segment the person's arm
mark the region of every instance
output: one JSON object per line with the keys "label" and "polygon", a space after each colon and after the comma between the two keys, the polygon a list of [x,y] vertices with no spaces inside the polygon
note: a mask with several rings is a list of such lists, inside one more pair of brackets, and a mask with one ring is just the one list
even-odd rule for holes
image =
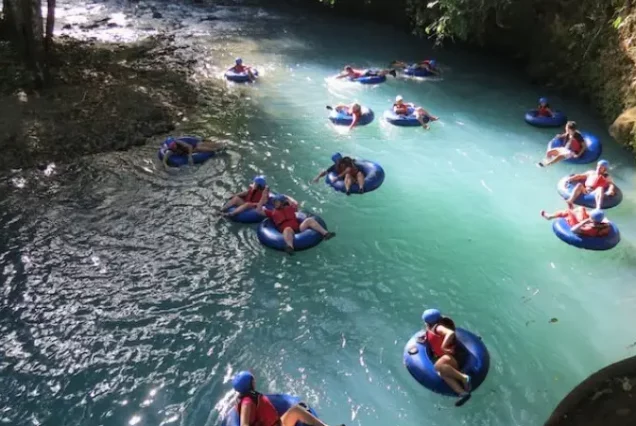
{"label": "person's arm", "polygon": [[286,195],[285,195],[290,205],[291,205],[297,208],[299,204],[299,202],[290,196]]}
{"label": "person's arm", "polygon": [[334,182],[338,180],[343,179],[345,175],[349,173],[351,171],[351,167],[347,167],[342,173],[338,174],[334,180],[331,181]]}
{"label": "person's arm", "polygon": [[444,335],[444,339],[442,343],[442,349],[446,352],[452,352],[454,343],[455,332],[452,330],[442,325],[436,325],[436,331]]}
{"label": "person's arm", "polygon": [[268,200],[270,195],[270,191],[268,186],[266,186],[263,191],[261,198],[257,204],[263,205],[267,203]]}
{"label": "person's arm", "polygon": [[571,175],[567,180],[568,183],[570,183],[574,181],[582,181],[587,179],[588,175],[586,174],[573,174],[575,175]]}
{"label": "person's arm", "polygon": [[335,165],[333,165],[329,167],[329,168],[322,171],[316,176],[313,180],[314,183],[318,182],[320,179],[329,173],[335,170]]}
{"label": "person's arm", "polygon": [[240,426],[251,426],[250,424],[250,420],[252,407],[252,403],[250,402],[251,403],[241,404],[240,422]]}
{"label": "person's arm", "polygon": [[353,115],[353,119],[351,124],[348,129],[349,130],[351,130],[358,122],[361,114],[355,114],[355,113],[351,115]]}
{"label": "person's arm", "polygon": [[615,194],[616,186],[612,179],[609,176],[605,179],[607,179],[609,184],[606,194],[607,195],[613,196]]}
{"label": "person's arm", "polygon": [[348,76],[348,73],[346,72],[342,72],[334,78],[339,79],[340,79],[344,78]]}
{"label": "person's arm", "polygon": [[546,108],[546,112],[549,113],[550,117],[553,117],[554,115],[553,111],[549,108]]}
{"label": "person's arm", "polygon": [[575,233],[582,227],[586,225],[592,221],[591,217],[586,219],[573,226],[571,229],[572,232]]}
{"label": "person's arm", "polygon": [[164,154],[163,163],[165,167],[168,167],[168,160],[173,153],[170,150],[166,150]]}

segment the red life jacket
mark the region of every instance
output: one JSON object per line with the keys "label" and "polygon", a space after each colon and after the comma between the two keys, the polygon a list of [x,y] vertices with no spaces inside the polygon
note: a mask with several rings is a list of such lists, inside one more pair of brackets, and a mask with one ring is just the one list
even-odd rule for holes
{"label": "red life jacket", "polygon": [[237,73],[242,73],[246,72],[247,69],[246,68],[244,65],[236,65],[233,67],[233,71]]}
{"label": "red life jacket", "polygon": [[172,152],[177,155],[185,155],[189,154],[188,150],[186,149],[180,144],[175,140],[172,140],[168,145],[168,149]]}
{"label": "red life jacket", "polygon": [[[438,324],[434,326],[432,330],[426,329],[426,341],[429,343],[431,350],[436,357],[440,357],[447,354],[442,347],[445,336],[436,333],[435,330],[438,325],[442,325],[449,329],[455,331],[455,325],[452,319],[447,317],[443,317]],[[454,348],[451,349],[454,351]]]}
{"label": "red life jacket", "polygon": [[552,117],[552,115],[550,111],[548,106],[544,107],[540,106],[537,109],[537,115],[541,117]]}
{"label": "red life jacket", "polygon": [[255,186],[256,185],[252,185],[249,189],[247,194],[245,197],[245,202],[257,203],[261,200],[264,190],[264,188],[260,188]]}
{"label": "red life jacket", "polygon": [[296,207],[288,205],[278,209],[273,209],[271,217],[273,222],[277,229],[281,232],[288,227],[292,228],[296,233],[299,229],[299,223],[296,217]]}
{"label": "red life jacket", "polygon": [[[565,218],[567,223],[571,227],[581,222],[589,217],[587,213],[587,209],[581,208],[577,210],[568,210],[567,209]],[[580,216],[576,214],[580,212]]]}
{"label": "red life jacket", "polygon": [[603,237],[608,235],[610,231],[610,227],[608,223],[602,223],[600,224],[593,224],[585,225],[578,230],[580,234],[586,237]]}
{"label": "red life jacket", "polygon": [[576,132],[575,135],[569,138],[570,146],[570,150],[577,154],[579,154],[581,151],[583,147],[583,143],[584,143],[582,136],[580,133]]}
{"label": "red life jacket", "polygon": [[280,418],[276,409],[266,396],[254,391],[249,394],[240,397],[236,406],[240,419],[241,410],[241,406],[251,402],[254,406],[250,413],[249,426],[274,426],[279,424]]}
{"label": "red life jacket", "polygon": [[594,172],[594,173],[586,178],[585,185],[588,188],[593,190],[599,188],[606,189],[609,185],[609,181],[606,175]]}

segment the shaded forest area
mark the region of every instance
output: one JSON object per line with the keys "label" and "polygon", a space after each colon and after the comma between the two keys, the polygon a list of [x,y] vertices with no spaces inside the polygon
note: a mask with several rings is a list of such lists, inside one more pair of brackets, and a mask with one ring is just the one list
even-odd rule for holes
{"label": "shaded forest area", "polygon": [[636,7],[631,0],[477,0],[297,0],[297,2],[351,16],[361,16],[383,22],[404,26],[416,34],[436,40],[440,45],[457,42],[493,52],[522,64],[531,81],[554,88],[590,101],[610,127],[610,133],[622,144],[632,150],[636,148]]}

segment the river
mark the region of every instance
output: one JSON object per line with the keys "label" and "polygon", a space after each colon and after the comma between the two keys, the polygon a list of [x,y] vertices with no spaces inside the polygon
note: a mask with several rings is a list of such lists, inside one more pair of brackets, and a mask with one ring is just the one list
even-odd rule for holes
{"label": "river", "polygon": [[[368,23],[237,5],[213,7],[143,3],[93,3],[91,7],[129,21],[130,27],[96,30],[91,36],[129,40],[164,30],[171,31],[203,56],[199,78],[219,79],[223,68],[239,55],[262,71],[259,83],[249,87],[228,86],[228,114],[186,126],[188,130],[225,136],[231,146],[226,154],[197,167],[165,171],[156,160],[157,142],[122,153],[101,154],[45,170],[13,170],[0,178],[0,354],[0,422],[16,425],[215,425],[232,400],[230,377],[238,370],[253,369],[261,390],[293,393],[306,399],[328,424],[366,425],[540,425],[568,390],[598,368],[634,353],[635,334],[626,325],[636,323],[634,188],[634,160],[614,143],[586,104],[529,86],[515,70],[499,60],[464,51],[435,51],[431,45],[392,28]],[[559,242],[538,212],[563,207],[555,188],[559,177],[586,167],[561,164],[544,170],[534,166],[555,131],[532,128],[523,122],[523,112],[545,94],[586,130],[598,134],[626,200],[607,214],[622,230],[622,243],[610,252],[586,252]],[[466,406],[456,410],[452,400],[429,392],[412,379],[402,364],[403,345],[420,326],[421,311],[436,305],[462,326],[482,335],[492,357],[490,375]],[[215,213],[223,200],[262,172],[272,187],[303,202],[304,208],[322,216],[338,237],[292,257],[261,247],[254,227],[232,224]],[[336,151],[378,161],[386,170],[385,184],[376,192],[348,198],[321,183],[309,183]],[[380,67],[395,59],[413,60],[433,56],[443,65],[444,79],[419,81],[399,78],[373,88],[326,80],[346,63]],[[381,115],[398,93],[440,117],[431,130],[394,128],[382,122]],[[328,123],[325,106],[356,99],[376,110],[376,121],[347,134]],[[86,12],[61,3],[60,26]],[[162,17],[154,19],[143,5],[153,5]]]}

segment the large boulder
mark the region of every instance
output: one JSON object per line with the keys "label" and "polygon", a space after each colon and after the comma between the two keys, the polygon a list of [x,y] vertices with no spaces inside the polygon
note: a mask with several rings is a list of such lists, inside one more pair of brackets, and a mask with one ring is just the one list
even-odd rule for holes
{"label": "large boulder", "polygon": [[621,144],[632,150],[636,149],[636,107],[632,107],[622,112],[609,128],[609,134]]}

